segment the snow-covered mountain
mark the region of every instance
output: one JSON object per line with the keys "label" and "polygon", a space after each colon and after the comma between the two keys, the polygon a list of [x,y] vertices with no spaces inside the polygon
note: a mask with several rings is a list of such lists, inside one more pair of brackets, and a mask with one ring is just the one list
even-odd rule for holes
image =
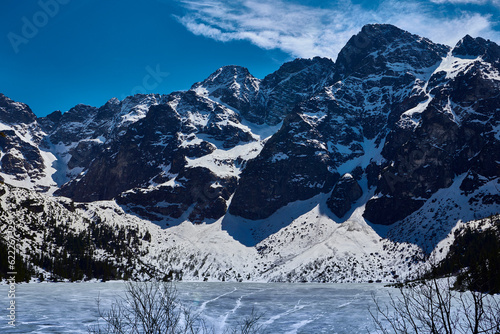
{"label": "snow-covered mountain", "polygon": [[[335,62],[326,58],[295,59],[260,81],[241,66],[224,66],[186,91],[167,94],[134,95],[121,101],[113,98],[100,108],[79,105],[64,113],[57,112],[38,119],[27,106],[0,95],[1,166],[0,175],[3,179],[1,229],[11,220],[19,221],[18,230],[29,237],[23,241],[22,255],[42,273],[44,266],[38,248],[46,244],[69,251],[73,246],[41,232],[44,228],[83,239],[97,264],[118,268],[125,276],[144,277],[151,275],[193,279],[291,281],[390,281],[413,273],[421,260],[447,239],[457,223],[481,219],[500,212],[500,47],[492,41],[466,36],[454,47],[443,46],[390,25],[367,25],[347,42]],[[118,239],[119,254],[102,244],[103,234],[108,241]]]}

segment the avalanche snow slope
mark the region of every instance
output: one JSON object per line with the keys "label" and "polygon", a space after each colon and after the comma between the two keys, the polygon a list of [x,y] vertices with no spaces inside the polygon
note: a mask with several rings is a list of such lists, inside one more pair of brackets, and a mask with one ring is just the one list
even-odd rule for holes
{"label": "avalanche snow slope", "polygon": [[[393,282],[412,275],[417,270],[418,262],[423,257],[420,248],[406,243],[395,243],[381,238],[370,226],[365,223],[360,210],[355,210],[349,219],[342,223],[337,223],[326,207],[319,205],[321,198],[314,198],[308,201],[294,203],[284,208],[268,219],[260,221],[250,221],[228,215],[212,223],[194,224],[186,220],[178,225],[163,229],[157,225],[126,213],[113,202],[94,202],[81,212],[89,217],[100,217],[100,222],[117,227],[129,224],[137,224],[150,230],[151,238],[149,242],[143,242],[140,260],[142,265],[148,268],[156,268],[153,275],[188,281],[237,281],[336,282],[363,282],[372,281]],[[271,235],[255,246],[248,246],[235,239],[225,229],[226,224],[234,228],[246,238],[252,239],[252,234],[258,234],[267,229],[264,233]],[[147,274],[139,277],[147,279]]]}
{"label": "avalanche snow slope", "polygon": [[255,248],[245,246],[235,241],[224,231],[220,227],[220,223],[206,224],[196,224],[186,221],[176,226],[164,229],[158,225],[126,213],[113,202],[93,202],[81,213],[89,217],[98,217],[101,222],[110,226],[118,227],[123,226],[140,226],[148,230],[150,234],[149,242],[143,242],[139,251],[141,264],[150,269],[147,275],[143,275],[133,278],[146,279],[151,277],[162,278],[166,277],[177,280],[194,281],[212,280],[217,281],[239,281],[248,280],[257,281],[261,280],[259,273],[259,257]]}
{"label": "avalanche snow slope", "polygon": [[[271,225],[278,221],[287,221],[286,227],[281,229],[255,247],[247,246],[234,239],[221,227],[232,217],[225,217],[211,224],[193,224],[188,221],[166,229],[148,221],[127,213],[113,201],[104,201],[85,204],[76,203],[61,197],[55,198],[26,189],[0,185],[0,229],[4,237],[8,226],[14,223],[15,233],[19,237],[17,247],[19,254],[35,272],[35,277],[72,279],[73,272],[66,276],[56,269],[59,263],[76,267],[83,253],[91,256],[92,261],[104,263],[116,269],[118,274],[107,278],[121,278],[148,279],[152,277],[191,281],[302,281],[325,282],[365,282],[370,280],[393,281],[412,273],[409,266],[418,256],[418,250],[408,245],[398,245],[382,240],[368,225],[364,224],[357,211],[343,224],[335,223],[327,209],[318,205],[318,199],[294,204],[278,213],[269,220],[253,223],[263,225]],[[84,252],[74,246],[77,239],[85,241]]]}
{"label": "avalanche snow slope", "polygon": [[448,188],[442,189],[438,191],[418,210],[404,219],[391,226],[387,234],[387,238],[397,242],[408,242],[420,246],[425,253],[429,254],[437,249],[440,242],[448,237],[453,229],[462,222],[466,222],[488,217],[500,213],[500,204],[498,203],[500,196],[500,179],[496,178],[492,180],[483,180],[484,183],[471,193],[464,192],[461,188],[461,186],[467,178],[468,174],[463,174],[455,178],[453,184]]}
{"label": "avalanche snow slope", "polygon": [[262,240],[255,245],[260,257],[259,266],[261,278],[266,281],[291,282],[365,282],[372,281],[393,282],[401,278],[411,277],[423,256],[421,249],[409,243],[396,243],[382,238],[372,227],[367,224],[362,216],[363,206],[357,208],[342,222],[329,210],[325,203],[327,195],[322,194],[308,200],[291,203],[266,219],[258,220],[250,220],[228,214],[222,221],[223,227],[240,242],[254,245],[256,240]]}

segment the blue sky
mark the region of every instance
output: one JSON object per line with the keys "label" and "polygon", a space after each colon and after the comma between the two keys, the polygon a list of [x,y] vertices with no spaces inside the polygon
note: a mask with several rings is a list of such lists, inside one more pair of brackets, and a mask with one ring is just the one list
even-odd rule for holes
{"label": "blue sky", "polygon": [[325,1],[313,0],[141,0],[102,1],[94,0],[2,0],[0,6],[0,91],[15,100],[27,103],[39,117],[56,110],[66,111],[78,103],[100,106],[113,97],[123,98],[134,93],[168,93],[189,88],[193,83],[202,80],[221,66],[233,64],[247,67],[254,76],[261,78],[275,70],[284,62],[299,57],[325,56],[335,60],[337,53],[350,37],[368,23],[390,23],[438,42],[453,45],[466,34],[484,37],[500,43],[500,0],[390,0],[378,1],[356,0]]}

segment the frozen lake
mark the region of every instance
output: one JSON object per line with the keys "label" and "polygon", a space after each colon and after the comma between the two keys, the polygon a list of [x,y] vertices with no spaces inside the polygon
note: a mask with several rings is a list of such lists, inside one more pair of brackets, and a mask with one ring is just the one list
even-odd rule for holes
{"label": "frozen lake", "polygon": [[[396,289],[385,288],[380,284],[296,284],[262,283],[176,283],[179,298],[185,306],[202,313],[204,318],[219,332],[234,325],[238,320],[251,313],[253,307],[256,312],[263,314],[261,321],[269,333],[369,333],[373,325],[367,309],[372,303],[372,294],[382,301],[387,300],[389,291],[396,293]],[[95,322],[97,317],[96,298],[100,297],[103,308],[107,308],[124,290],[124,282],[108,282],[104,283],[56,283],[22,284],[16,286],[16,328],[8,327],[7,311],[8,303],[7,293],[8,285],[0,285],[0,292],[2,296],[0,333],[87,333],[87,326]]]}

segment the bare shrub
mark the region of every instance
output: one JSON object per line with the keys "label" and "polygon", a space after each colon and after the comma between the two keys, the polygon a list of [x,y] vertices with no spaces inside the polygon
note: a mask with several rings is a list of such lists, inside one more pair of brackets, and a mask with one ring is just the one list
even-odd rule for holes
{"label": "bare shrub", "polygon": [[[173,283],[153,281],[153,282],[127,282],[125,295],[116,299],[108,310],[102,310],[100,299],[97,300],[98,316],[97,324],[89,327],[89,334],[200,334],[215,333],[214,329],[208,326],[199,313],[193,311],[183,306],[178,298],[177,291]],[[244,334],[263,333],[264,329],[259,323],[261,317],[252,310],[251,314],[238,323],[235,329],[225,331],[230,334]]]}
{"label": "bare shrub", "polygon": [[460,334],[476,334],[483,333],[500,334],[500,297],[473,291],[461,292],[452,290],[449,279],[430,279],[399,286],[399,295],[390,295],[389,305],[382,305],[374,296],[375,311],[369,310],[377,330],[385,334],[391,333]]}

